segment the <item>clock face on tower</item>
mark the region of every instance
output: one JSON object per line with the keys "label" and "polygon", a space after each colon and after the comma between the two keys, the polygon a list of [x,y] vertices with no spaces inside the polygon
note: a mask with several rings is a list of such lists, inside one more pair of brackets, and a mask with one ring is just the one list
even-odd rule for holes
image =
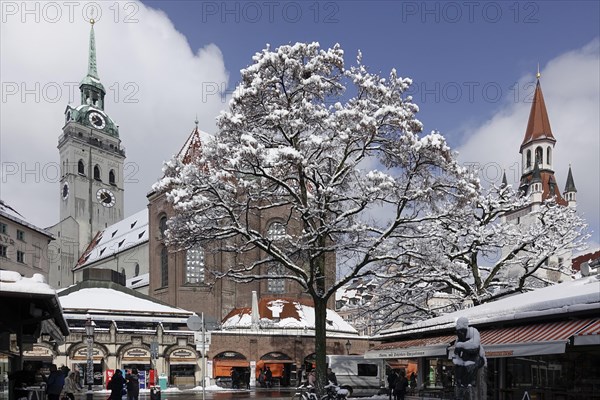
{"label": "clock face on tower", "polygon": [[104,189],[99,189],[97,192],[97,198],[101,205],[105,207],[113,207],[115,204],[116,200],[115,196],[110,190]]}
{"label": "clock face on tower", "polygon": [[88,116],[89,121],[92,125],[93,126],[98,129],[102,129],[105,127],[106,123],[104,118],[100,113],[96,112],[90,112]]}
{"label": "clock face on tower", "polygon": [[62,199],[65,200],[68,198],[69,194],[69,186],[68,182],[65,182],[62,187],[61,190]]}

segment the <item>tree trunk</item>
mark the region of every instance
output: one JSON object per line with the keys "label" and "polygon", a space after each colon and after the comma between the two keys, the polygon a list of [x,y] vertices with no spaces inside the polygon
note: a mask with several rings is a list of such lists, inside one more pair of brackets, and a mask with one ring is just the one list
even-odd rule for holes
{"label": "tree trunk", "polygon": [[324,393],[324,387],[326,383],[326,353],[327,349],[326,342],[326,322],[327,302],[323,298],[316,296],[313,297],[315,313],[315,346],[316,378],[317,392],[320,394]]}

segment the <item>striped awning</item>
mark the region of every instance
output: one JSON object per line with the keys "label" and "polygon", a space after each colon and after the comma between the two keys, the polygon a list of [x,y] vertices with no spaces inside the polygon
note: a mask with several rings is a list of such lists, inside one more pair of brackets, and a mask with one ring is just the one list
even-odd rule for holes
{"label": "striped awning", "polygon": [[591,320],[591,322],[581,330],[577,332],[574,338],[574,345],[600,345],[600,319],[594,319],[596,320]]}
{"label": "striped awning", "polygon": [[487,358],[525,356],[532,355],[555,354],[564,353],[569,339],[588,325],[592,321],[589,319],[582,320],[573,320],[549,323],[532,324],[528,325],[515,327],[494,329],[488,330],[481,332],[481,341]]}
{"label": "striped awning", "polygon": [[456,339],[456,335],[451,335],[438,336],[426,338],[411,339],[393,342],[383,343],[376,346],[371,350],[365,353],[365,358],[378,359],[388,359],[413,358],[435,356],[446,356],[448,346]]}

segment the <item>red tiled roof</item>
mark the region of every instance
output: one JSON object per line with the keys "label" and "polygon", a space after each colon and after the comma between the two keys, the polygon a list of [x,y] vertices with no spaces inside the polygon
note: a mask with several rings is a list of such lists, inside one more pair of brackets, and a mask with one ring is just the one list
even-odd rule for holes
{"label": "red tiled roof", "polygon": [[595,260],[600,258],[600,250],[597,251],[592,253],[589,253],[573,258],[572,263],[572,268],[577,271],[580,271],[581,264],[585,262]]}
{"label": "red tiled roof", "polygon": [[[542,201],[546,200],[553,196],[556,196],[556,202],[561,205],[565,206],[569,203],[561,196],[560,190],[553,173],[551,172],[543,171],[540,173],[542,182]],[[527,182],[528,186],[532,179],[533,174],[531,173],[522,178],[522,183]],[[549,183],[551,176],[554,181],[554,192],[551,192]]]}
{"label": "red tiled roof", "polygon": [[521,149],[528,144],[533,141],[541,139],[548,139],[554,141],[556,141],[552,133],[550,124],[539,80],[538,81],[535,90],[527,127],[523,141],[521,145]]}

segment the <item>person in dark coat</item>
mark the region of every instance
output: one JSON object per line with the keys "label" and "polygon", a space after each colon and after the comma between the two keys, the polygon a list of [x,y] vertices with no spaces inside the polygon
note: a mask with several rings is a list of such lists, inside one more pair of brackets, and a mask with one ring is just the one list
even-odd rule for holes
{"label": "person in dark coat", "polygon": [[110,389],[111,393],[108,400],[121,400],[123,395],[122,390],[123,392],[123,385],[125,384],[125,380],[120,369],[117,369],[111,380],[108,385],[108,389]]}
{"label": "person in dark coat", "polygon": [[265,377],[265,382],[267,387],[270,388],[272,387],[272,370],[271,372],[270,367],[267,366],[266,368]]}
{"label": "person in dark coat", "polygon": [[395,384],[394,391],[395,399],[398,400],[404,400],[405,398],[406,391],[408,386],[408,381],[405,375],[405,371],[400,369],[399,374]]}
{"label": "person in dark coat", "polygon": [[133,368],[130,374],[127,374],[126,379],[127,396],[128,400],[138,400],[139,394],[139,377],[137,368]]}
{"label": "person in dark coat", "polygon": [[59,400],[61,392],[62,392],[65,380],[65,378],[61,371],[59,371],[56,365],[52,364],[49,368],[50,372],[49,376],[44,379],[46,383],[46,392],[49,400]]}
{"label": "person in dark coat", "polygon": [[393,393],[398,376],[396,373],[396,371],[392,369],[389,373],[387,379],[389,391],[389,400],[392,400]]}

